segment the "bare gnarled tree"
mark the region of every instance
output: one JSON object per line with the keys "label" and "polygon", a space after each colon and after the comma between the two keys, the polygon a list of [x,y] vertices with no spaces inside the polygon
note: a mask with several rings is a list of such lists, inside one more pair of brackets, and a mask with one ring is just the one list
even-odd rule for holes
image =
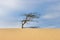
{"label": "bare gnarled tree", "polygon": [[25,24],[30,21],[31,21],[35,18],[39,18],[39,16],[35,13],[27,13],[29,14],[24,14],[25,18],[26,17],[23,21],[22,19],[22,28],[24,28],[24,24]]}

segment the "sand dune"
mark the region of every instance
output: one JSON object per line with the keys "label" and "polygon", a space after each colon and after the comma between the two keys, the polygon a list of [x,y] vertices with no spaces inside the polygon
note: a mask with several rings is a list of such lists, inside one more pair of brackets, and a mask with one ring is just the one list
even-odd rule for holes
{"label": "sand dune", "polygon": [[17,29],[11,28],[13,29],[0,29],[0,40],[60,40],[60,29],[21,29],[15,28]]}

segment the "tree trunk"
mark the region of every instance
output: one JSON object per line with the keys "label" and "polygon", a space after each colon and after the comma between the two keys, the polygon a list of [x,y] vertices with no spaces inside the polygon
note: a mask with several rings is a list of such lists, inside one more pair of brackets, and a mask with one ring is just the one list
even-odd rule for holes
{"label": "tree trunk", "polygon": [[22,24],[22,30],[24,28],[24,24]]}

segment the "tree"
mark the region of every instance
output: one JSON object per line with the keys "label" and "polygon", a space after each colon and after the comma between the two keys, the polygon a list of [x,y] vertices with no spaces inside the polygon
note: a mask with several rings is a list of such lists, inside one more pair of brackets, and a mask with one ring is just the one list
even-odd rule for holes
{"label": "tree", "polygon": [[35,18],[39,18],[38,14],[37,16],[36,13],[27,13],[29,14],[24,14],[25,18],[26,17],[23,21],[22,19],[22,28],[24,28],[24,24],[25,24],[30,21],[31,21]]}

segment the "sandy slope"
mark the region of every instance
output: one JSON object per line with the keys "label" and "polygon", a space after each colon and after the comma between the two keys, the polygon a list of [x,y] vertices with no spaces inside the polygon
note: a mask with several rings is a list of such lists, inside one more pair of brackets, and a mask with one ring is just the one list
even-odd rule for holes
{"label": "sandy slope", "polygon": [[20,29],[16,28],[18,29],[0,29],[0,40],[60,40],[60,29]]}

